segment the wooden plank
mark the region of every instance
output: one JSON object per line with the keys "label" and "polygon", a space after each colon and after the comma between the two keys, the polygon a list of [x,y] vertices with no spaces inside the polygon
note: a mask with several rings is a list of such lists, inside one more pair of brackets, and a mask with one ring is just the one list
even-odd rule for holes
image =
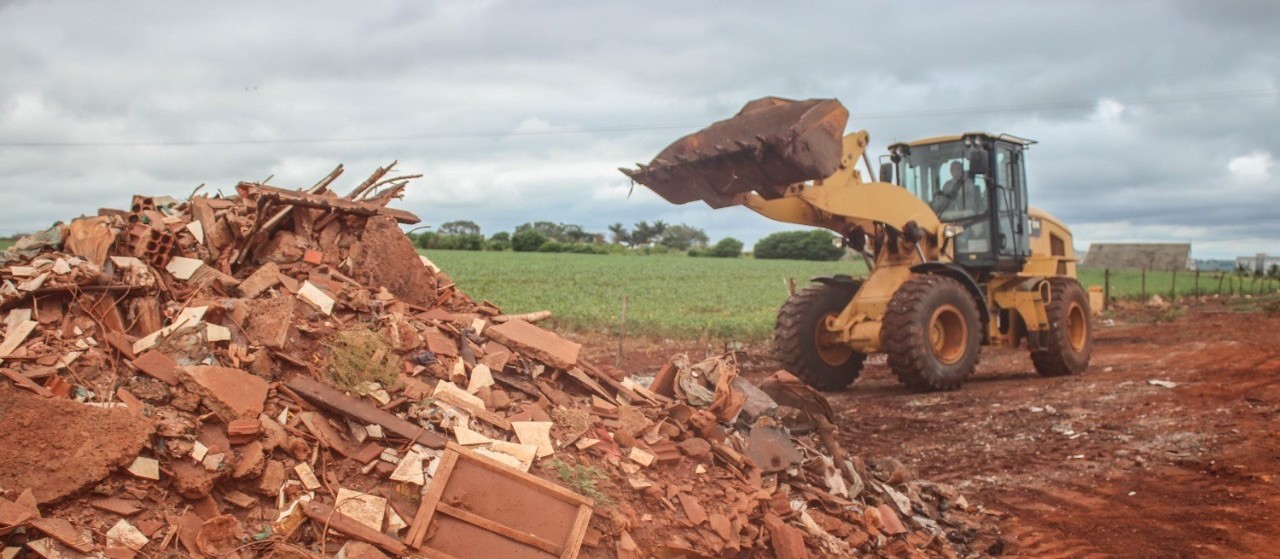
{"label": "wooden plank", "polygon": [[579,512],[564,548],[561,559],[576,559],[584,540],[592,514],[592,508],[586,505],[580,505]]}
{"label": "wooden plank", "polygon": [[302,376],[296,376],[287,381],[286,386],[301,397],[322,409],[358,420],[366,424],[376,424],[382,426],[386,431],[435,449],[445,448],[447,441],[443,436],[387,412],[368,402],[350,397],[335,389],[310,378]]}
{"label": "wooden plank", "polygon": [[428,491],[423,498],[412,525],[404,540],[410,546],[414,548],[420,548],[437,506],[460,454],[453,452],[446,452],[429,487]]}
{"label": "wooden plank", "polygon": [[532,487],[550,496],[555,497],[573,504],[591,506],[593,505],[593,501],[568,489],[541,478],[515,470],[506,465],[483,456],[454,443],[449,443],[448,449],[456,452],[471,463],[489,470],[497,475],[510,476],[514,475]]}
{"label": "wooden plank", "polygon": [[554,555],[561,555],[565,549],[561,546],[535,535],[523,532],[471,512],[443,503],[439,503],[435,506],[437,511],[502,536],[542,550]]}
{"label": "wooden plank", "polygon": [[471,415],[505,431],[512,431],[511,423],[503,417],[495,413],[479,407],[465,401],[447,392],[438,392],[434,394],[433,398],[459,408]]}
{"label": "wooden plank", "polygon": [[397,556],[406,556],[409,550],[407,546],[399,540],[372,529],[346,515],[334,510],[334,506],[314,501],[303,504],[303,511],[307,517],[321,525],[347,536],[379,547]]}
{"label": "wooden plank", "polygon": [[[592,514],[591,500],[541,478],[517,471],[453,443],[449,443],[436,476],[425,495],[405,540],[411,546],[429,557],[447,558],[448,554],[433,547],[425,537],[434,520],[439,527],[437,512],[451,518],[451,522],[461,522],[505,540],[511,545],[527,546],[564,559],[576,559],[581,549]],[[442,502],[442,496],[455,487],[454,478],[466,477],[472,484],[478,475],[500,476],[507,483],[515,482],[527,489],[544,495],[558,506],[568,504],[576,512],[561,530],[553,533],[534,534],[513,524],[506,524],[479,513]],[[459,468],[470,467],[464,476]],[[556,542],[547,538],[554,538],[563,540]],[[447,547],[450,543],[440,542]]]}

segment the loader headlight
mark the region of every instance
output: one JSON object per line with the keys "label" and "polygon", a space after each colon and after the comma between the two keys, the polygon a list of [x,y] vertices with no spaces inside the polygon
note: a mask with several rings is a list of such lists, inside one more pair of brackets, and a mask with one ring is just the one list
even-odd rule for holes
{"label": "loader headlight", "polygon": [[943,233],[946,238],[953,238],[959,236],[963,231],[965,227],[958,225],[953,225],[949,224],[944,226]]}

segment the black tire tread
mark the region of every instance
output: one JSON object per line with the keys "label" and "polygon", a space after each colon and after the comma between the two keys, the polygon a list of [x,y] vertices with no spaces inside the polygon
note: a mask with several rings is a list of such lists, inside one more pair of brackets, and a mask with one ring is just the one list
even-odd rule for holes
{"label": "black tire tread", "polygon": [[841,371],[821,370],[814,362],[817,357],[815,348],[805,342],[811,337],[814,325],[806,323],[805,313],[816,306],[828,305],[838,292],[846,303],[852,299],[853,292],[850,288],[823,284],[814,284],[792,295],[778,311],[773,340],[774,357],[782,364],[783,368],[814,388],[824,391],[840,390],[857,380],[867,355],[855,352]]}
{"label": "black tire tread", "polygon": [[[1050,320],[1049,346],[1047,350],[1031,351],[1030,355],[1035,369],[1040,375],[1048,377],[1065,376],[1082,373],[1086,368],[1092,351],[1092,321],[1087,295],[1076,279],[1065,277],[1048,278],[1051,290],[1051,301],[1046,307],[1046,314]],[[1069,358],[1071,350],[1066,327],[1068,296],[1079,296],[1084,307],[1087,324],[1086,340],[1082,359]]]}
{"label": "black tire tread", "polygon": [[969,359],[972,363],[958,375],[942,376],[933,371],[934,361],[929,348],[927,327],[915,318],[917,313],[931,294],[943,289],[959,291],[970,304],[969,312],[971,336],[980,337],[981,333],[977,331],[981,324],[976,305],[960,283],[950,278],[936,275],[918,274],[908,279],[892,297],[884,318],[882,328],[881,349],[886,353],[888,365],[898,380],[910,389],[916,391],[935,391],[954,390],[960,387],[977,365],[977,349]]}

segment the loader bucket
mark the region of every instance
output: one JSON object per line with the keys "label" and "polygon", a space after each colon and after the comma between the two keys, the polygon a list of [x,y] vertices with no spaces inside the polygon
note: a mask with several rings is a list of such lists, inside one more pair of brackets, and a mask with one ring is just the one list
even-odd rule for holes
{"label": "loader bucket", "polygon": [[753,191],[769,199],[780,197],[790,184],[829,177],[839,168],[843,152],[842,137],[848,117],[848,111],[836,99],[814,99],[797,101],[767,96],[746,104],[738,114],[681,138],[663,150],[648,165],[640,164],[637,169],[619,169],[634,180],[648,187],[671,203],[680,205],[699,199],[715,209],[731,205],[736,195]]}

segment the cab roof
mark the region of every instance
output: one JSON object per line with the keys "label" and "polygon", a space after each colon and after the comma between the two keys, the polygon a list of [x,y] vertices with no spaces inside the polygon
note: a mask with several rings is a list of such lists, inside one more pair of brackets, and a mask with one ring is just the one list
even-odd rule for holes
{"label": "cab roof", "polygon": [[966,136],[982,136],[992,140],[1006,141],[1027,146],[1037,143],[1036,141],[1007,134],[994,134],[986,132],[975,131],[959,134],[938,136],[925,138],[906,142],[897,142],[913,147],[961,140]]}

